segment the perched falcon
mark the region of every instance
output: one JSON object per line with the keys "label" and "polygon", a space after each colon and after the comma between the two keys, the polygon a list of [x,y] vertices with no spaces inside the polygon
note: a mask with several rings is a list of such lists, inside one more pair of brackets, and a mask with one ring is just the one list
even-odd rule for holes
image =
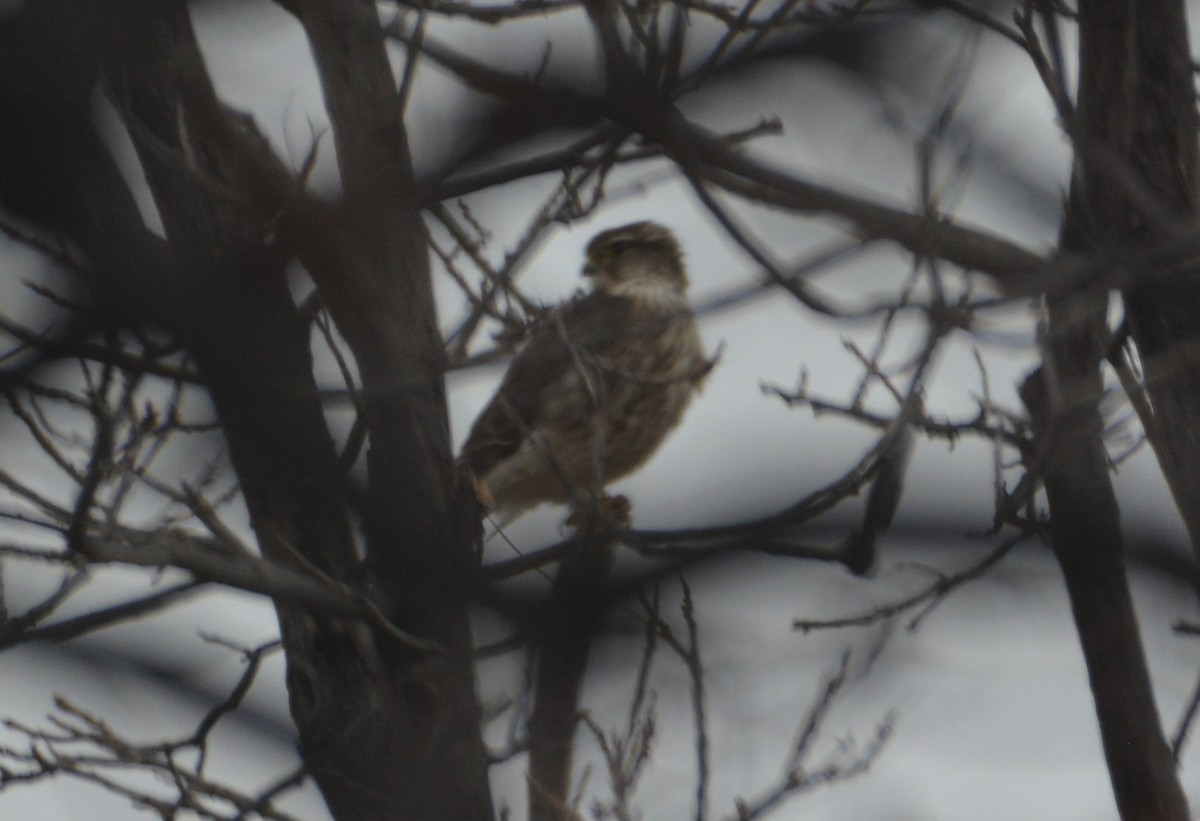
{"label": "perched falcon", "polygon": [[648,460],[679,420],[712,365],[705,355],[686,297],[687,277],[679,244],[669,230],[652,222],[640,222],[601,232],[588,245],[583,273],[592,283],[591,291],[554,309],[511,363],[494,398],[477,419],[462,450],[461,460],[471,471],[477,494],[500,526],[541,503],[571,503],[634,471]]}

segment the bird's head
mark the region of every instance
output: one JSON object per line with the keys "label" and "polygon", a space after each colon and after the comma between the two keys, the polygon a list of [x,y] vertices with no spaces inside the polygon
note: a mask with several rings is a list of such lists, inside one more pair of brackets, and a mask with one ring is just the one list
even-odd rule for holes
{"label": "bird's head", "polygon": [[664,227],[652,222],[638,222],[604,231],[593,238],[587,247],[583,274],[592,279],[595,289],[609,294],[636,297],[680,297],[686,292],[687,277],[679,244],[672,233]]}

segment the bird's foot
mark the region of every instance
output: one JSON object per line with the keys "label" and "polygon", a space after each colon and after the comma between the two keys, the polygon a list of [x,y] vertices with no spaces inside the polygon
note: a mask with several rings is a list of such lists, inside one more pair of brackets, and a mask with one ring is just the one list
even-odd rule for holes
{"label": "bird's foot", "polygon": [[582,527],[602,523],[610,527],[626,528],[630,526],[632,503],[626,496],[619,494],[614,497],[602,492],[591,504],[572,508],[565,522],[566,526],[577,530]]}

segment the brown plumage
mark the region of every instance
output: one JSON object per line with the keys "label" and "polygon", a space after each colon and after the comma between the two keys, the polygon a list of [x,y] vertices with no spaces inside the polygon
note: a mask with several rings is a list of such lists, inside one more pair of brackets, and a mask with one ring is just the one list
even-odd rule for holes
{"label": "brown plumage", "polygon": [[584,274],[592,279],[592,291],[554,309],[509,366],[497,394],[475,421],[460,458],[473,473],[478,494],[501,525],[542,502],[570,503],[634,471],[651,456],[679,420],[710,367],[686,300],[687,278],[679,245],[670,231],[649,221],[603,231],[588,244]]}

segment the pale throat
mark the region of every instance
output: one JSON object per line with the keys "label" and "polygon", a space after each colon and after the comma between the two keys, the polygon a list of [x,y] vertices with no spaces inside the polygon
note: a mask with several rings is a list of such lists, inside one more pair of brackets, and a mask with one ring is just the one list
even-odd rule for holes
{"label": "pale throat", "polygon": [[687,297],[678,284],[660,277],[632,277],[616,282],[608,281],[604,283],[603,291],[614,296],[630,298],[645,306],[665,311],[685,311],[689,308]]}

